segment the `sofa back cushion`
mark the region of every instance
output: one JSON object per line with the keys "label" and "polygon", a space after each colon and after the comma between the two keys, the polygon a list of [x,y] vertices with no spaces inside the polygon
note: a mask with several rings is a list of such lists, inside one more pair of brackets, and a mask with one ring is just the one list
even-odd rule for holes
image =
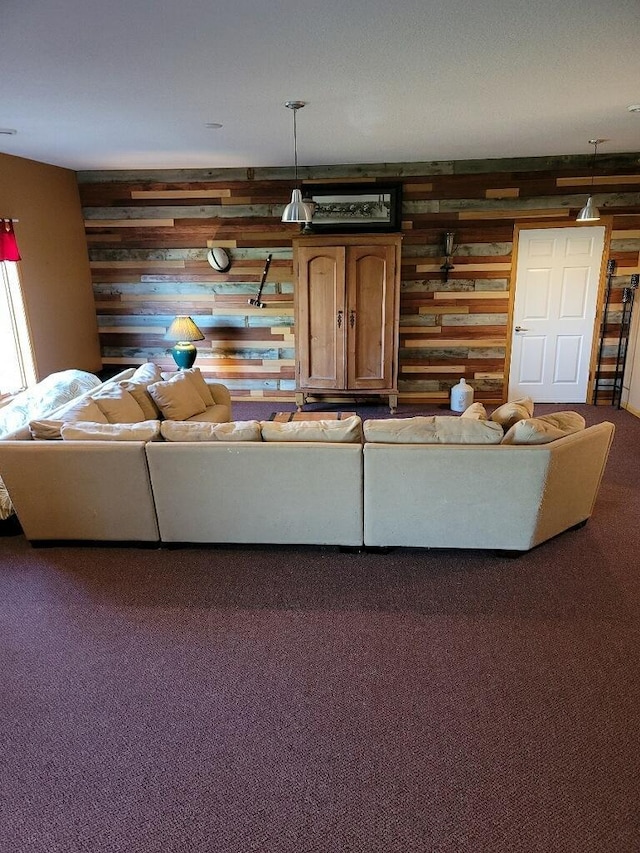
{"label": "sofa back cushion", "polygon": [[549,443],[563,437],[585,429],[586,421],[580,414],[570,411],[566,411],[518,421],[507,432],[502,440],[503,444],[531,445]]}
{"label": "sofa back cushion", "polygon": [[199,368],[193,367],[184,370],[171,372],[163,372],[161,376],[162,380],[169,380],[174,378],[179,375],[187,378],[201,397],[206,406],[213,405],[215,402],[210,389]]}
{"label": "sofa back cushion", "polygon": [[474,402],[459,416],[466,419],[487,420],[488,417],[485,406],[480,402]]}
{"label": "sofa back cushion", "polygon": [[192,378],[184,372],[179,372],[169,380],[156,382],[148,386],[149,393],[160,409],[165,419],[181,421],[205,411],[207,406],[197,389]]}
{"label": "sofa back cushion", "polygon": [[497,408],[493,411],[490,417],[491,421],[495,422],[501,425],[505,431],[519,421],[533,416],[534,408],[534,401],[529,397],[525,397],[517,400],[508,402]]}
{"label": "sofa back cushion", "polygon": [[120,387],[131,394],[131,395],[140,407],[144,415],[145,419],[158,419],[160,415],[160,409],[147,390],[148,385],[142,382],[138,383],[131,380],[119,382]]}
{"label": "sofa back cushion", "polygon": [[259,421],[253,421],[222,423],[166,420],[161,423],[161,435],[166,441],[177,442],[242,441],[262,441]]}
{"label": "sofa back cushion", "polygon": [[272,421],[260,421],[260,427],[263,441],[272,442],[292,442],[296,441],[311,442],[362,443],[362,422],[359,416],[355,415],[340,420],[334,419],[324,419],[305,421],[293,421],[285,423],[280,423]]}
{"label": "sofa back cushion", "polygon": [[90,396],[94,400],[110,424],[127,424],[136,423],[145,420],[145,413],[132,394],[119,384],[103,388]]}
{"label": "sofa back cushion", "polygon": [[367,442],[402,444],[499,444],[503,436],[503,430],[499,424],[489,421],[451,416],[418,416],[400,419],[368,420],[364,422],[364,435]]}

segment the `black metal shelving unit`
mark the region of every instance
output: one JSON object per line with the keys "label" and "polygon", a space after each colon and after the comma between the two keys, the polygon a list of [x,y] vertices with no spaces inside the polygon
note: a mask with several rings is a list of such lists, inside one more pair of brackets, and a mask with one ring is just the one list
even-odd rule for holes
{"label": "black metal shelving unit", "polygon": [[605,333],[608,321],[609,307],[613,278],[615,274],[616,264],[616,260],[609,260],[607,263],[607,276],[606,280],[605,301],[601,319],[599,348],[596,371],[594,395],[593,402],[597,404],[598,395],[600,391],[601,378],[601,370],[603,357]]}
{"label": "black metal shelving unit", "polygon": [[640,278],[638,273],[631,275],[630,285],[623,288],[622,303],[623,305],[614,377],[612,404],[620,410],[627,355],[631,321],[635,294]]}

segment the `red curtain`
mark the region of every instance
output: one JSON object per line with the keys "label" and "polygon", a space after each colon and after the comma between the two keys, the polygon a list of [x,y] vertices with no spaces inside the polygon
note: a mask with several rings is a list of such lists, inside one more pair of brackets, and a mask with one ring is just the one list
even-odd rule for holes
{"label": "red curtain", "polygon": [[2,219],[0,222],[0,262],[5,261],[17,261],[21,259],[16,240],[13,227],[13,223],[11,219]]}

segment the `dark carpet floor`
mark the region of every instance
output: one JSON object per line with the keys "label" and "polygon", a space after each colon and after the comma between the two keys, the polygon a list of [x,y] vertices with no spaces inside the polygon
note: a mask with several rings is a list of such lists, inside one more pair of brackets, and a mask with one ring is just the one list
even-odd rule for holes
{"label": "dark carpet floor", "polygon": [[[75,547],[31,548],[21,535],[0,538],[0,850],[4,853],[479,853],[636,853],[640,848],[640,420],[614,409],[573,405],[592,423],[609,418],[617,424],[616,440],[594,516],[584,529],[567,533],[514,561],[480,551],[397,550],[386,553],[343,553],[333,548],[227,547],[167,550]],[[280,406],[237,404],[234,417],[265,417]]]}

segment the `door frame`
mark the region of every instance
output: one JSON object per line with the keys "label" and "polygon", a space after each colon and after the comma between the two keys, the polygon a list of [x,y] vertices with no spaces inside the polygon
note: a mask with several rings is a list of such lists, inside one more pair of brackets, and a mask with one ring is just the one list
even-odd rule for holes
{"label": "door frame", "polygon": [[603,216],[595,222],[558,221],[541,223],[523,220],[514,224],[511,265],[509,280],[509,300],[507,316],[507,330],[505,354],[505,369],[503,385],[503,403],[508,399],[513,341],[513,319],[517,281],[519,237],[521,230],[540,230],[573,227],[585,228],[597,226],[604,227],[605,231],[596,298],[597,302],[592,333],[592,343],[589,364],[589,377],[586,394],[586,404],[592,403],[595,386],[595,374],[597,355],[599,349],[600,333],[604,308],[604,296],[606,285],[606,268],[609,257],[613,220],[613,216]]}

